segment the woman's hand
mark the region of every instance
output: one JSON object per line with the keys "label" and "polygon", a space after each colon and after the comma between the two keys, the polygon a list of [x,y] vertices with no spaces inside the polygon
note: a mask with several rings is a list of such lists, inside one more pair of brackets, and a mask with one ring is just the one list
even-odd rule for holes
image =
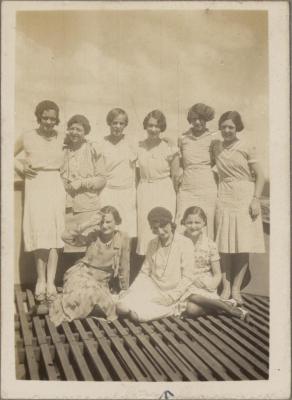
{"label": "woman's hand", "polygon": [[23,170],[23,175],[28,179],[32,179],[36,177],[38,173],[37,172],[34,168],[31,167],[31,165],[25,164]]}
{"label": "woman's hand", "polygon": [[255,198],[254,197],[250,204],[249,208],[249,212],[252,219],[253,220],[255,220],[258,216],[260,213],[260,203],[259,199]]}

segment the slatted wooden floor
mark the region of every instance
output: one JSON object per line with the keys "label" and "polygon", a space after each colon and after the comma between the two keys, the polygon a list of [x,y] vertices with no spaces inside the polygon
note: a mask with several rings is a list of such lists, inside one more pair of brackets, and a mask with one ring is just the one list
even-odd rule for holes
{"label": "slatted wooden floor", "polygon": [[269,299],[263,297],[244,295],[245,307],[252,315],[249,323],[225,316],[215,316],[201,317],[196,320],[188,319],[184,320],[173,317],[150,323],[133,323],[127,320],[108,323],[91,318],[65,323],[56,329],[47,317],[30,316],[29,311],[34,304],[33,294],[30,290],[22,291],[19,286],[15,288],[15,332],[16,354],[16,375],[18,379],[50,380],[123,381],[206,381],[258,380],[268,379],[269,361]]}

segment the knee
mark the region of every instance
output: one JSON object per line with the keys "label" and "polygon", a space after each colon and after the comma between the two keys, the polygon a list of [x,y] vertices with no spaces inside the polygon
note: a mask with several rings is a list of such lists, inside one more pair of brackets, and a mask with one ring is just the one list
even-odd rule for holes
{"label": "knee", "polygon": [[117,314],[121,316],[125,316],[125,315],[129,314],[130,310],[127,305],[122,302],[120,302],[116,304],[116,310]]}
{"label": "knee", "polygon": [[202,315],[204,313],[202,309],[202,308],[197,305],[190,302],[188,302],[186,308],[186,313],[188,316],[195,317]]}

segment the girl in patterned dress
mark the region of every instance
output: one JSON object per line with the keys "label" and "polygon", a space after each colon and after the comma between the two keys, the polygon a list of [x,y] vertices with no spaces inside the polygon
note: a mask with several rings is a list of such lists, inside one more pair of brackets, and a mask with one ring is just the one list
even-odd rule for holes
{"label": "girl in patterned dress", "polygon": [[195,317],[215,311],[219,312],[222,311],[245,320],[247,316],[247,311],[235,306],[228,304],[220,299],[217,293],[217,288],[221,280],[220,259],[216,244],[210,239],[206,235],[204,231],[207,221],[206,213],[199,207],[195,206],[189,208],[185,211],[181,222],[185,227],[185,236],[192,240],[194,247],[194,279],[193,283],[188,289],[182,299],[181,306],[185,311],[187,315]]}
{"label": "girl in patterned dress", "polygon": [[244,128],[240,114],[236,111],[227,111],[219,118],[219,127],[222,134],[223,140],[214,141],[212,147],[213,161],[216,165],[219,178],[218,197],[215,217],[216,241],[221,257],[221,266],[223,274],[223,290],[220,297],[226,300],[230,298],[234,299],[238,304],[242,304],[243,300],[240,293],[242,283],[248,267],[249,253],[261,253],[265,252],[260,203],[259,199],[262,192],[265,180],[262,170],[258,161],[255,147],[251,146],[245,141],[237,138],[237,132],[241,132]]}

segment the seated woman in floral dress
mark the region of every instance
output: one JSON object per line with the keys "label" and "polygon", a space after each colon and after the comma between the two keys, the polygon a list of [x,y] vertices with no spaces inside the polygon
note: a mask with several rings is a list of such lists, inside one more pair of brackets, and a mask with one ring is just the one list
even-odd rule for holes
{"label": "seated woman in floral dress", "polygon": [[117,277],[119,282],[120,290],[126,290],[129,285],[129,239],[126,234],[116,229],[116,226],[121,223],[121,218],[118,212],[114,207],[106,206],[101,209],[91,221],[78,226],[75,230],[67,231],[63,234],[63,240],[67,243],[77,246],[87,246],[85,256],[65,273],[64,278],[63,293],[59,294],[57,298],[49,307],[49,315],[52,322],[57,326],[64,321],[70,321],[80,318],[85,318],[94,310],[99,309],[100,315],[110,320],[116,319],[116,310],[114,298],[109,287],[110,278]]}
{"label": "seated woman in floral dress", "polygon": [[157,236],[149,242],[145,260],[141,270],[134,282],[126,293],[121,295],[117,307],[118,314],[128,316],[132,319],[140,322],[153,320],[177,314],[179,313],[179,300],[193,281],[194,257],[193,246],[191,240],[175,232],[175,225],[172,221],[173,217],[169,210],[162,207],[156,207],[149,212],[148,219],[152,232]]}

